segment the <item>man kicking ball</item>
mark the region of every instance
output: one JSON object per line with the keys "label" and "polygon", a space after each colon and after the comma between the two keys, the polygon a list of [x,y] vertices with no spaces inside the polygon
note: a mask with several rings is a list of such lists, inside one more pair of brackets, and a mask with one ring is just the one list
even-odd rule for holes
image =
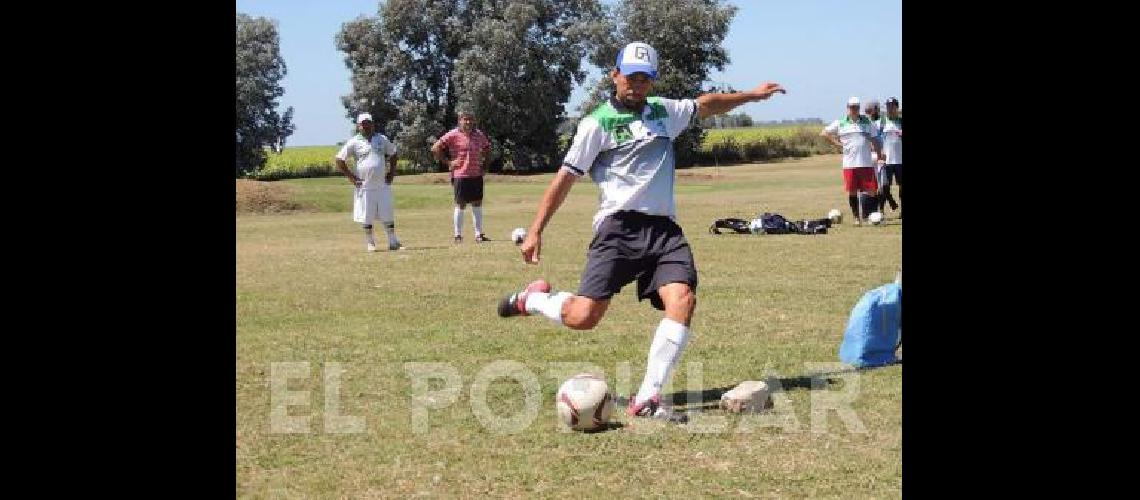
{"label": "man kicking ball", "polygon": [[572,329],[582,330],[594,328],[606,312],[611,296],[636,279],[639,300],[650,299],[652,305],[666,315],[658,324],[649,350],[645,378],[626,411],[631,416],[655,418],[684,423],[688,418],[662,407],[660,393],[689,339],[689,327],[696,301],[697,274],[691,251],[680,227],[675,222],[674,186],[675,155],[672,141],[696,119],[724,113],[746,103],[763,100],[784,89],[777,83],[765,83],[750,91],[732,94],[706,93],[694,99],[676,100],[650,96],[657,76],[658,58],[655,50],[645,42],[630,43],[618,54],[616,68],[609,73],[617,90],[610,99],[581,120],[571,146],[556,177],[548,187],[520,249],[526,263],[539,263],[542,232],[578,178],[588,173],[601,189],[600,207],[593,219],[594,232],[577,295],[566,292],[552,293],[550,284],[540,279],[501,300],[497,312],[503,317],[539,314]]}

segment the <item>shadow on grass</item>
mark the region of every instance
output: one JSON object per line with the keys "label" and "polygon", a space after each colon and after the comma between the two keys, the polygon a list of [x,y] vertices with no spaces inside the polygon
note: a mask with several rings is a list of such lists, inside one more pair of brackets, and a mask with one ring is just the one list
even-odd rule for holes
{"label": "shadow on grass", "polygon": [[[786,392],[798,390],[827,390],[838,389],[842,387],[842,379],[833,376],[849,373],[865,372],[881,368],[902,364],[902,358],[892,363],[875,367],[859,368],[853,367],[835,371],[791,377],[784,377],[777,379],[764,379],[771,391],[775,392],[779,391]],[[714,409],[719,408],[721,396],[736,386],[725,386],[696,392],[684,391],[662,395],[662,401],[671,401],[673,405],[679,406],[684,405],[688,410],[701,409]],[[628,406],[629,397],[616,397],[615,404],[619,406]]]}
{"label": "shadow on grass", "polygon": [[614,421],[608,421],[603,426],[596,429],[585,431],[581,431],[588,434],[599,433],[622,429],[626,425],[622,423]]}

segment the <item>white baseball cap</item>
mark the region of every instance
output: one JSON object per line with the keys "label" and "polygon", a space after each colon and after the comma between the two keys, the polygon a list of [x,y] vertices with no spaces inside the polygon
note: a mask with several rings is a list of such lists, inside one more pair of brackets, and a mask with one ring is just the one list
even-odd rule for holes
{"label": "white baseball cap", "polygon": [[861,104],[860,100],[858,97],[852,96],[847,101],[847,105],[849,106],[853,106],[851,105],[857,106]]}
{"label": "white baseball cap", "polygon": [[356,122],[359,124],[363,123],[365,120],[372,121],[373,121],[373,119],[370,113],[361,113],[357,118]]}
{"label": "white baseball cap", "polygon": [[657,69],[658,55],[654,48],[643,42],[634,42],[625,46],[619,53],[617,57],[617,66],[621,74],[628,75],[638,72],[646,73],[652,79],[657,80]]}

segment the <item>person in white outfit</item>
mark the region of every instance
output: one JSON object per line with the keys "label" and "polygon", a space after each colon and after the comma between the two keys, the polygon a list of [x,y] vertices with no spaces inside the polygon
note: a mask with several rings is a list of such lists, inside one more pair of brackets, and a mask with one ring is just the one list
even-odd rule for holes
{"label": "person in white outfit", "polygon": [[[389,251],[403,249],[395,233],[394,222],[393,197],[391,187],[397,164],[396,146],[384,135],[376,132],[372,117],[369,113],[362,113],[357,117],[358,133],[348,140],[335,156],[337,168],[354,184],[353,221],[361,224],[364,231],[367,251],[375,252],[377,247],[373,230],[373,221],[379,219],[387,233]],[[355,161],[355,171],[349,170],[346,161],[350,155]]]}

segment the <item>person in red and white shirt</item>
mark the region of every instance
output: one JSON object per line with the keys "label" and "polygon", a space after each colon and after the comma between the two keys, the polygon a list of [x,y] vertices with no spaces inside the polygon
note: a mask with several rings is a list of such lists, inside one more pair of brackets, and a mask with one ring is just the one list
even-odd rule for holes
{"label": "person in red and white shirt", "polygon": [[869,118],[860,114],[860,100],[856,97],[851,97],[847,103],[847,114],[844,118],[836,120],[823,129],[820,135],[843,150],[842,164],[844,179],[844,185],[853,214],[857,226],[878,208],[877,194],[878,190],[872,152],[877,156],[882,155],[878,126]]}
{"label": "person in red and white shirt", "polygon": [[454,243],[459,244],[462,240],[462,223],[463,211],[469,202],[472,206],[472,214],[476,244],[488,240],[483,230],[482,206],[484,181],[483,176],[483,167],[491,149],[490,142],[485,133],[475,127],[475,116],[469,111],[459,111],[458,126],[440,137],[431,148],[433,154],[437,161],[448,161],[455,205],[453,212]]}

